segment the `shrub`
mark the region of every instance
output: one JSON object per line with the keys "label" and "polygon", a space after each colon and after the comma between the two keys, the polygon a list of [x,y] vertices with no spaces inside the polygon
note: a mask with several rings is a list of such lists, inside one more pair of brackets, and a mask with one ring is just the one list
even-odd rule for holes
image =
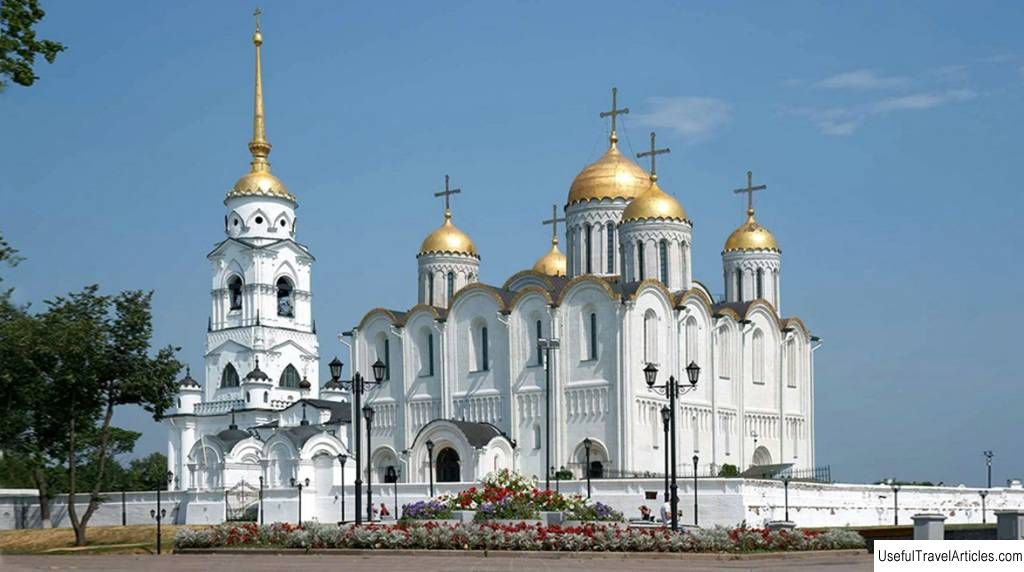
{"label": "shrub", "polygon": [[719,477],[736,477],[740,474],[738,468],[734,465],[726,463],[728,464],[723,464],[718,474]]}

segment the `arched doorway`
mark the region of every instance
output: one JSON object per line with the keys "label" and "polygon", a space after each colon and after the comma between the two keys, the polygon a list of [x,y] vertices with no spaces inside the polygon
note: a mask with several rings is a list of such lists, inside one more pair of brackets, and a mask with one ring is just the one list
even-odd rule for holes
{"label": "arched doorway", "polygon": [[752,465],[770,465],[772,462],[772,458],[768,449],[763,445],[757,447],[754,452],[752,460]]}
{"label": "arched doorway", "polygon": [[436,478],[437,482],[458,482],[461,480],[460,459],[458,453],[452,448],[449,447],[444,449],[438,454],[436,462]]}

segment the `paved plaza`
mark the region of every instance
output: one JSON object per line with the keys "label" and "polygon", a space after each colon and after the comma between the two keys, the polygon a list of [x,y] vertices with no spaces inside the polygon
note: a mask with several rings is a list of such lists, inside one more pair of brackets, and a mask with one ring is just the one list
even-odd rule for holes
{"label": "paved plaza", "polygon": [[719,560],[709,555],[656,556],[562,555],[525,556],[521,554],[480,556],[455,553],[416,554],[314,555],[167,555],[159,557],[148,555],[26,555],[0,556],[0,569],[5,572],[74,570],[78,572],[115,572],[144,569],[148,572],[204,572],[210,570],[221,572],[278,572],[285,570],[301,569],[305,572],[331,571],[364,572],[446,572],[457,569],[465,572],[556,571],[621,572],[625,570],[635,571],[788,570],[825,570],[837,572],[867,571],[873,569],[870,555],[844,552],[836,554],[798,554],[739,560]]}

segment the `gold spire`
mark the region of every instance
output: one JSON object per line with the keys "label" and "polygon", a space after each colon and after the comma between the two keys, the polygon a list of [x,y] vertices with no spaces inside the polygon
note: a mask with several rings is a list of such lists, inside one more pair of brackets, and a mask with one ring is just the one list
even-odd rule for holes
{"label": "gold spire", "polygon": [[535,263],[533,267],[533,271],[547,275],[554,276],[565,276],[567,268],[567,260],[565,255],[559,251],[558,245],[557,224],[567,219],[557,217],[557,205],[552,205],[553,213],[551,219],[542,221],[543,225],[552,224],[552,233],[551,246],[550,250]]}
{"label": "gold spire", "polygon": [[734,190],[735,194],[744,193],[748,194],[747,207],[747,220],[729,236],[724,247],[724,252],[739,251],[769,251],[780,252],[778,244],[771,232],[756,221],[754,208],[752,202],[753,193],[757,191],[766,190],[768,186],[764,185],[753,186],[752,181],[752,172],[748,170],[747,175],[748,182],[747,187]]}
{"label": "gold spire", "polygon": [[253,129],[252,140],[247,144],[252,156],[250,172],[239,179],[225,199],[255,195],[276,197],[296,202],[295,198],[281,181],[271,173],[270,164],[267,159],[271,150],[271,145],[266,137],[262,79],[261,48],[263,41],[259,18],[262,12],[258,7],[254,12],[255,22],[255,30],[252,39],[255,49],[255,73]]}
{"label": "gold spire", "polygon": [[566,206],[593,200],[614,199],[631,200],[646,191],[649,185],[649,175],[629,158],[622,155],[617,146],[617,116],[628,114],[629,108],[617,108],[617,88],[612,88],[612,110],[599,113],[601,118],[611,117],[612,123],[609,138],[609,148],[598,160],[584,168],[572,182]]}

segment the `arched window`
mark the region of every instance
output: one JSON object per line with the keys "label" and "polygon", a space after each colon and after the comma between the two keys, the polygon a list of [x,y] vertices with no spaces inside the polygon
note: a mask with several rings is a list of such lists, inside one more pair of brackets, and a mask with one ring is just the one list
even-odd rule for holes
{"label": "arched window", "polygon": [[541,428],[539,424],[535,424],[533,428],[533,449],[537,450],[541,449],[542,445],[542,432]]}
{"label": "arched window", "polygon": [[435,305],[434,294],[434,275],[432,272],[427,274],[427,304],[431,305]]}
{"label": "arched window", "polygon": [[298,388],[301,380],[299,373],[293,365],[289,364],[282,373],[279,379],[279,386],[283,388]]}
{"label": "arched window", "polygon": [[228,287],[230,307],[231,311],[242,309],[242,281],[240,277],[234,274],[228,281]]}
{"label": "arched window", "polygon": [[385,334],[381,334],[382,339],[378,348],[379,353],[378,357],[385,365],[384,380],[390,380],[390,340]]}
{"label": "arched window", "polygon": [[421,359],[420,376],[434,376],[434,348],[433,335],[429,331],[424,334],[423,339],[424,346],[421,350]]}
{"label": "arched window", "polygon": [[698,352],[698,327],[696,319],[691,316],[687,321],[685,327],[685,346],[686,350],[684,366],[692,362],[700,363]]}
{"label": "arched window", "polygon": [[645,273],[644,246],[642,241],[637,241],[637,266],[636,270],[637,276],[637,280],[643,280],[645,277]]}
{"label": "arched window", "polygon": [[449,271],[447,275],[447,298],[449,303],[450,303],[455,293],[455,276],[454,272]]}
{"label": "arched window", "polygon": [[485,326],[482,327],[480,332],[481,356],[481,370],[485,371],[489,370],[488,328]]}
{"label": "arched window", "polygon": [[659,363],[657,343],[657,316],[653,310],[649,310],[644,314],[643,327],[644,340],[643,351],[643,359],[645,363]]}
{"label": "arched window", "polygon": [[280,277],[277,282],[277,315],[284,317],[294,317],[293,286],[292,282],[287,277]]}
{"label": "arched window", "polygon": [[542,328],[542,324],[541,320],[536,320],[535,325],[535,342],[534,347],[537,353],[536,356],[536,365],[543,365],[543,356],[539,346],[540,340],[543,336]]}
{"label": "arched window", "polygon": [[668,285],[668,242],[664,239],[659,242],[659,260],[660,278],[663,284]]}
{"label": "arched window", "polygon": [[717,342],[717,369],[720,378],[729,378],[731,374],[730,356],[731,358],[728,328],[723,327],[718,331]]}
{"label": "arched window", "polygon": [[266,391],[264,391],[263,396],[263,401],[264,403],[268,403],[269,399],[269,393]]}
{"label": "arched window", "polygon": [[612,222],[608,222],[606,226],[607,252],[607,257],[606,272],[609,274],[614,274],[615,272],[614,256],[615,252],[615,228]]}
{"label": "arched window", "polygon": [[736,296],[736,301],[743,301],[743,291],[742,274],[742,270],[738,269],[736,271],[735,278],[736,286],[735,284]]}
{"label": "arched window", "polygon": [[589,274],[592,273],[592,257],[593,253],[592,244],[592,228],[590,224],[586,224],[584,225],[585,263],[585,273]]}
{"label": "arched window", "polygon": [[788,387],[793,388],[797,387],[797,379],[800,369],[797,347],[795,341],[791,340],[787,344],[787,383]]}
{"label": "arched window", "polygon": [[228,387],[239,387],[239,376],[233,365],[229,363],[225,367],[222,373],[221,383],[221,387],[227,388]]}
{"label": "arched window", "polygon": [[596,313],[590,313],[589,318],[589,326],[588,355],[588,359],[596,360],[598,356],[597,331],[597,318]]}
{"label": "arched window", "polygon": [[764,297],[764,287],[763,278],[764,278],[762,269],[758,268],[756,274],[756,298],[760,299]]}
{"label": "arched window", "polygon": [[753,335],[752,348],[752,379],[753,383],[761,384],[765,384],[765,348],[764,335],[761,330],[756,330]]}

